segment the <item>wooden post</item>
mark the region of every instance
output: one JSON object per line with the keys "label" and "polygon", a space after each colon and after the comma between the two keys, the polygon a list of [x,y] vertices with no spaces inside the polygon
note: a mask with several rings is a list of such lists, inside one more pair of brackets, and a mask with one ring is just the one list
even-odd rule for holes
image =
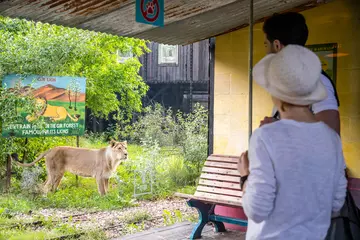
{"label": "wooden post", "polygon": [[7,156],[6,167],[6,175],[5,190],[7,193],[10,192],[11,182],[11,174],[12,168],[10,155]]}
{"label": "wooden post", "polygon": [[209,95],[208,108],[209,109],[208,114],[208,156],[212,154],[213,154],[213,150],[214,144],[213,146],[214,140],[214,81],[215,71],[214,73],[215,67],[215,38],[211,38],[209,41],[209,82],[208,93]]}
{"label": "wooden post", "polygon": [[[76,136],[76,144],[79,149],[80,144],[79,146],[79,136]],[[78,180],[79,182],[78,176],[77,174],[76,177],[76,186],[78,186]]]}
{"label": "wooden post", "polygon": [[[26,158],[27,158],[27,152],[28,151],[24,150],[23,155],[22,163],[24,163]],[[24,145],[25,147],[28,143],[28,138],[26,138],[25,141]]]}
{"label": "wooden post", "polygon": [[249,11],[249,61],[249,89],[248,118],[248,138],[250,142],[250,140],[252,133],[252,123],[253,117],[252,119],[253,109],[253,59],[253,37],[254,17],[254,0],[249,0],[249,6],[250,4]]}
{"label": "wooden post", "polygon": [[189,112],[191,113],[193,110],[193,50],[193,44],[191,44],[190,47],[190,77],[189,94]]}

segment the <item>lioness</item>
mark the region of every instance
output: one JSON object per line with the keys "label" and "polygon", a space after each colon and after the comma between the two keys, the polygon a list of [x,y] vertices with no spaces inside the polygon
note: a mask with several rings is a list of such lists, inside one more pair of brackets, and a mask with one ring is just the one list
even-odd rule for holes
{"label": "lioness", "polygon": [[32,166],[45,157],[45,160],[48,177],[45,186],[45,192],[51,191],[55,192],[66,170],[67,171],[85,177],[92,177],[96,178],[98,189],[100,195],[105,195],[108,189],[108,180],[121,162],[121,160],[126,160],[128,155],[127,148],[127,142],[117,142],[112,140],[109,145],[110,146],[100,149],[92,149],[68,147],[56,147],[41,154],[36,160],[31,163],[21,163],[17,161],[13,161],[18,165],[26,167]]}

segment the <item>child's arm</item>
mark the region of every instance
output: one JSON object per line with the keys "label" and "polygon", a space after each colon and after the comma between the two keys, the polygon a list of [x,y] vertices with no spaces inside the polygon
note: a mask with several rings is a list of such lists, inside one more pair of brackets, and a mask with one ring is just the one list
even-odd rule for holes
{"label": "child's arm", "polygon": [[340,149],[338,154],[339,162],[340,166],[339,167],[337,178],[338,180],[335,185],[335,192],[333,201],[332,206],[332,211],[335,212],[339,212],[343,205],[344,205],[346,193],[347,184],[347,180],[345,174],[345,170],[346,166],[344,160],[343,153],[341,147],[341,143],[339,140]]}
{"label": "child's arm", "polygon": [[275,175],[271,159],[267,150],[264,143],[259,135],[259,131],[255,131],[251,138],[249,152],[249,156],[250,174],[246,183],[246,194],[243,195],[243,207],[247,217],[256,222],[261,222],[267,219],[271,212],[273,211],[274,205],[276,188],[276,184]]}

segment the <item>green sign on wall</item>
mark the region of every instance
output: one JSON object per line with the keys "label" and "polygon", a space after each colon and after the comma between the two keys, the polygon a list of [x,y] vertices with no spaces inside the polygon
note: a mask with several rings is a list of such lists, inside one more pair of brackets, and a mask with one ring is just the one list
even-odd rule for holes
{"label": "green sign on wall", "polygon": [[324,70],[329,76],[333,82],[336,87],[337,73],[337,56],[338,44],[336,43],[325,43],[327,44],[322,44],[308,45],[307,47],[315,53],[319,58],[321,62],[322,66],[322,70]]}
{"label": "green sign on wall", "polygon": [[[17,84],[22,84],[23,92],[34,96],[38,111],[34,114],[30,114],[19,109],[18,112],[21,116],[19,121],[4,124],[2,130],[2,137],[12,136],[19,137],[56,136],[79,136],[84,134],[85,126],[85,105],[86,79],[78,77],[53,77],[33,75],[23,77],[19,75],[14,74],[5,76],[2,82],[2,86],[10,90]],[[45,123],[42,127],[35,123],[41,118]]]}

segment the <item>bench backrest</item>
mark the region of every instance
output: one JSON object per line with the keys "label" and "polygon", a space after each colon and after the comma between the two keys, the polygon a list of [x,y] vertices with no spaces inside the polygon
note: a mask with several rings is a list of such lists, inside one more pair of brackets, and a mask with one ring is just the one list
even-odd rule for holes
{"label": "bench backrest", "polygon": [[226,205],[241,206],[241,199],[242,193],[240,190],[240,176],[237,167],[239,156],[211,155],[207,159],[202,170],[198,186],[194,195],[203,199],[207,199],[209,202],[213,202],[222,203]]}

